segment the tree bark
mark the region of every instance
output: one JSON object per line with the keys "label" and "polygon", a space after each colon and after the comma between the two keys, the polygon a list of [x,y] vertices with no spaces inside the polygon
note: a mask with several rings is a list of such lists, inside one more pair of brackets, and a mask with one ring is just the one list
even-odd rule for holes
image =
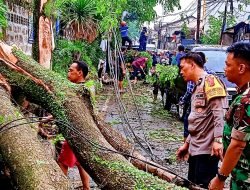
{"label": "tree bark", "polygon": [[[115,130],[109,125],[102,120],[102,119],[98,117],[97,120],[97,125],[100,131],[105,138],[112,146],[112,147],[126,155],[130,155],[134,157],[130,160],[133,165],[139,169],[142,170],[146,171],[167,181],[170,182],[175,179],[176,175],[169,173],[167,168],[165,168],[162,166],[156,163],[149,160],[143,156],[137,151],[134,149],[133,145],[128,142],[120,133]],[[175,182],[181,185],[182,181],[183,180],[179,179]],[[126,157],[129,158],[129,156]],[[152,165],[149,164],[151,163]]]}
{"label": "tree bark", "polygon": [[[0,133],[0,146],[1,154],[3,158],[9,167],[11,171],[11,175],[13,178],[19,189],[23,190],[32,189],[43,189],[56,190],[60,189],[65,190],[69,188],[68,180],[52,157],[48,157],[45,153],[46,151],[42,145],[37,138],[37,132],[28,124],[22,124],[28,122],[20,112],[18,109],[13,106],[10,100],[10,96],[5,89],[8,89],[6,84],[0,78],[0,126],[1,124]],[[4,125],[12,121],[14,121],[8,125]]]}
{"label": "tree bark", "polygon": [[87,107],[90,103],[90,99],[86,90],[83,97],[79,92],[79,85],[73,84],[51,71],[45,69],[40,66],[35,61],[28,57],[18,50],[12,50],[18,59],[17,63],[12,63],[5,60],[0,61],[0,72],[7,78],[9,83],[13,85],[17,85],[23,89],[27,96],[48,110],[57,120],[61,131],[73,150],[81,164],[99,186],[103,189],[115,190],[120,189],[182,189],[179,187],[175,186],[137,169],[130,164],[121,154],[112,153],[112,151],[116,151],[105,139],[100,132],[94,119],[92,111]]}

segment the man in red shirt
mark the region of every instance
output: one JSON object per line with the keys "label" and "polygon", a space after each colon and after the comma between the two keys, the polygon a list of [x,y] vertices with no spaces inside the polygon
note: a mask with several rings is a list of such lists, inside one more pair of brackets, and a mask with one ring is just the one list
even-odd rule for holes
{"label": "man in red shirt", "polygon": [[133,70],[134,84],[137,82],[137,78],[139,73],[141,74],[141,78],[145,78],[145,74],[144,70],[146,67],[146,63],[148,60],[149,59],[144,57],[140,57],[138,58],[134,61],[132,63]]}
{"label": "man in red shirt", "polygon": [[[58,163],[65,175],[67,175],[68,170],[69,166],[70,168],[76,165],[78,168],[79,172],[82,182],[83,186],[83,190],[90,190],[90,186],[89,181],[90,181],[89,176],[77,160],[67,141],[64,141],[61,152],[58,159]],[[68,71],[68,78],[71,82],[76,83],[84,83],[85,81],[85,77],[87,76],[88,72],[88,67],[86,63],[79,61],[74,61],[70,67]]]}

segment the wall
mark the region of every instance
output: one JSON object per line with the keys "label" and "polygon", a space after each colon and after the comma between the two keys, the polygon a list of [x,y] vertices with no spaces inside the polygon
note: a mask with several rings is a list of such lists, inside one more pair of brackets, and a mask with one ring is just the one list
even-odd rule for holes
{"label": "wall", "polygon": [[28,43],[29,38],[29,34],[31,33],[30,25],[32,25],[32,19],[33,21],[31,14],[29,14],[29,11],[22,7],[18,5],[11,3],[6,2],[6,4],[8,8],[8,26],[6,30],[6,33],[5,40],[7,44],[12,45],[14,44],[21,48],[26,54],[31,55],[32,53],[32,44]]}

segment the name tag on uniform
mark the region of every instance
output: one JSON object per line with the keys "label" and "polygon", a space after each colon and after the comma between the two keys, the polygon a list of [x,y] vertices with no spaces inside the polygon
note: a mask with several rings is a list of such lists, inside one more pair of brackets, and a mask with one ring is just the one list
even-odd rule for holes
{"label": "name tag on uniform", "polygon": [[202,93],[198,93],[195,95],[194,104],[195,107],[204,107],[206,102],[205,100],[205,96],[203,92]]}
{"label": "name tag on uniform", "polygon": [[205,98],[204,93],[199,93],[195,95],[195,98],[198,99],[204,99]]}

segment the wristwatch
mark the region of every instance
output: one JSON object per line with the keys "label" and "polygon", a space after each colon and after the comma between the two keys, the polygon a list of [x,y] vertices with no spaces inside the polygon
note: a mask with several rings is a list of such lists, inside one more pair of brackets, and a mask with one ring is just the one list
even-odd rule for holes
{"label": "wristwatch", "polygon": [[227,176],[223,174],[218,171],[217,174],[218,179],[223,182],[227,179],[228,176]]}
{"label": "wristwatch", "polygon": [[216,137],[218,138],[214,138],[214,142],[221,143],[222,143],[222,138],[220,137]]}

